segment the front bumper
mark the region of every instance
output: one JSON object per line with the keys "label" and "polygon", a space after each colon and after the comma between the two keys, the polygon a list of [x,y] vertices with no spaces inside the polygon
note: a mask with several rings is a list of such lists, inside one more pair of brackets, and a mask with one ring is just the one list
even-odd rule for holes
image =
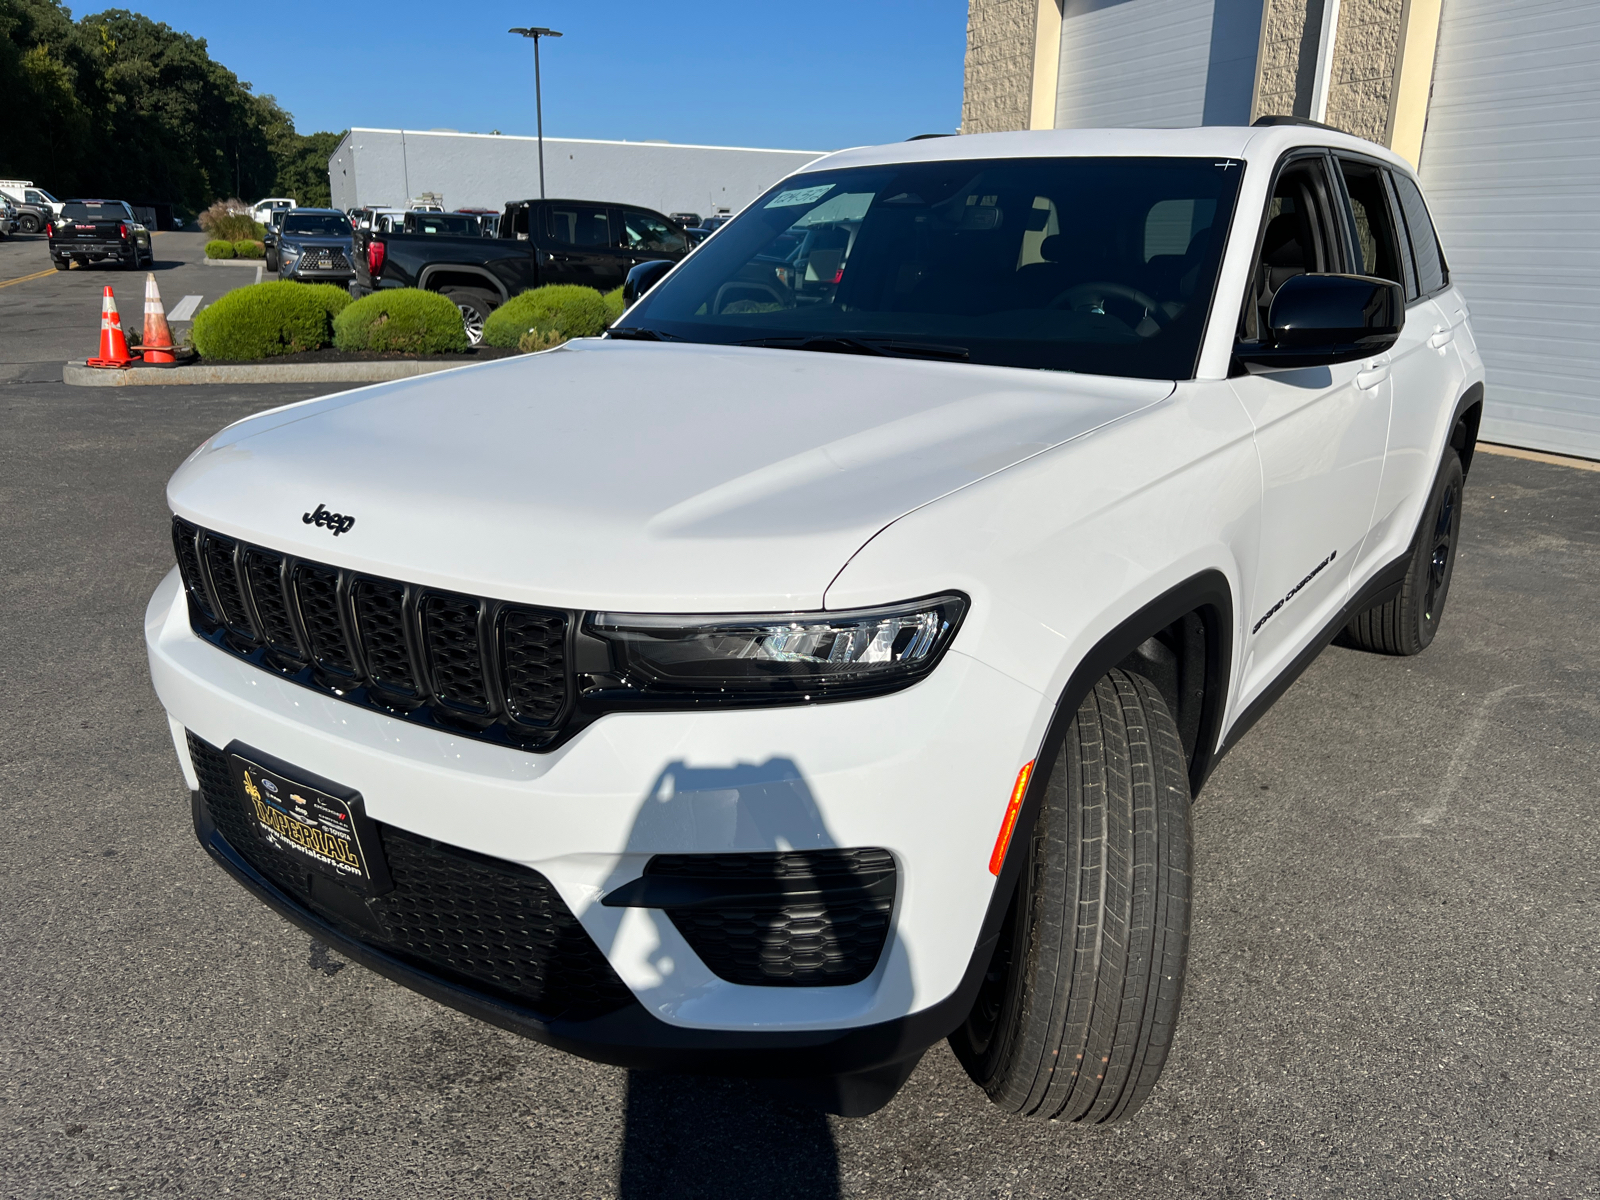
{"label": "front bumper", "polygon": [[[927,680],[891,696],[807,707],[687,713],[618,713],[603,717],[551,753],[534,754],[417,726],[316,693],[219,651],[193,634],[175,571],[158,587],[145,617],[152,680],[170,718],[190,788],[200,788],[185,745],[185,729],[218,748],[237,740],[362,794],[372,819],[416,835],[531,868],[548,880],[631,993],[635,1003],[591,1021],[555,1021],[417,970],[377,947],[340,933],[252,869],[196,808],[196,830],[211,855],[273,908],[363,963],[430,996],[508,1028],[603,1062],[747,1074],[841,1074],[903,1060],[950,1031],[963,1019],[986,960],[995,887],[987,863],[1018,767],[1034,755],[1026,741],[1042,701],[1038,693],[959,653],[959,643]],[[660,909],[607,907],[604,897],[640,879],[653,855],[806,850],[829,847],[883,846],[894,856],[898,877],[891,932],[874,971],[858,983],[819,987],[753,986],[729,982],[710,970]]]}

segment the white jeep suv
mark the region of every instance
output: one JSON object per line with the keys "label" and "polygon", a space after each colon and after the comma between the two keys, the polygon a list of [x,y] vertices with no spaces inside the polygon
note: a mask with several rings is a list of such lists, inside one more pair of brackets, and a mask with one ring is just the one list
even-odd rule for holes
{"label": "white jeep suv", "polygon": [[1162,1069],[1178,1017],[1190,920],[1189,804],[1218,760],[1333,637],[1382,654],[1416,654],[1433,639],[1446,598],[1483,393],[1481,362],[1413,172],[1390,151],[1334,131],[1281,119],[1264,127],[1007,133],[842,151],[779,183],[646,293],[604,339],[298,403],[230,425],[185,461],[168,486],[178,567],[151,598],[145,636],[206,851],[269,907],[353,959],[457,1009],[609,1064],[764,1077],[835,1112],[866,1113],[890,1098],[928,1045],[948,1036],[971,1076],[1006,1110],[1087,1122],[1117,1120],[1139,1107]]}

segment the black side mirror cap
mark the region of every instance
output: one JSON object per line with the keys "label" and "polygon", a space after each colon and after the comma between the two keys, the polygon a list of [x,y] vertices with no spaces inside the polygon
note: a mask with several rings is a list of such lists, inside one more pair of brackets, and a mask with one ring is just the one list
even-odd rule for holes
{"label": "black side mirror cap", "polygon": [[1277,291],[1269,311],[1270,339],[1259,343],[1237,343],[1234,357],[1241,362],[1268,367],[1286,368],[1325,365],[1351,361],[1385,352],[1397,341],[1405,320],[1405,293],[1400,283],[1366,276],[1331,274],[1307,274],[1290,277]]}
{"label": "black side mirror cap", "polygon": [[630,305],[651,288],[669,271],[677,264],[675,260],[651,260],[634,265],[628,272],[623,285],[623,298],[626,305]]}

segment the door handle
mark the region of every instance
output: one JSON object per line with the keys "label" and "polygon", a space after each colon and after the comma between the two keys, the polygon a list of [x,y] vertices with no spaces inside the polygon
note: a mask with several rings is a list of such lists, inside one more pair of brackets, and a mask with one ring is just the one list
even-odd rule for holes
{"label": "door handle", "polygon": [[1438,349],[1443,347],[1454,339],[1454,329],[1448,329],[1443,326],[1436,326],[1435,332],[1431,336],[1428,341],[1430,348]]}
{"label": "door handle", "polygon": [[1390,364],[1386,361],[1377,361],[1368,365],[1367,369],[1358,372],[1356,376],[1357,387],[1363,390],[1370,390],[1389,378],[1390,372]]}

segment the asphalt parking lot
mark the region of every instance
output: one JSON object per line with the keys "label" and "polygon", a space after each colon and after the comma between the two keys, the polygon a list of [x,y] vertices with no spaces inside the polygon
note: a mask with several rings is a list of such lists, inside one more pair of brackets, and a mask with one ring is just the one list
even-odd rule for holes
{"label": "asphalt parking lot", "polygon": [[[116,282],[125,320],[137,312],[144,274],[79,270],[3,286],[49,264],[22,239],[0,245],[0,811],[0,1196],[821,1198],[828,1197],[1582,1197],[1600,1194],[1600,828],[1594,802],[1600,748],[1600,473],[1480,453],[1467,484],[1463,549],[1440,639],[1410,661],[1330,648],[1218,770],[1196,807],[1197,913],[1184,1018],[1166,1074],[1147,1107],[1126,1126],[1092,1130],[1011,1120],[989,1106],[942,1045],[930,1053],[895,1102],[869,1119],[843,1120],[785,1108],[740,1083],[630,1074],[566,1057],[441,1008],[329,953],[261,907],[210,863],[191,836],[188,801],[144,663],[140,621],[147,597],[171,563],[162,485],[184,455],[227,420],[333,387],[79,389],[60,384],[60,363],[92,347],[102,282]],[[156,239],[166,303],[250,281],[249,272],[200,266],[177,234]]]}

